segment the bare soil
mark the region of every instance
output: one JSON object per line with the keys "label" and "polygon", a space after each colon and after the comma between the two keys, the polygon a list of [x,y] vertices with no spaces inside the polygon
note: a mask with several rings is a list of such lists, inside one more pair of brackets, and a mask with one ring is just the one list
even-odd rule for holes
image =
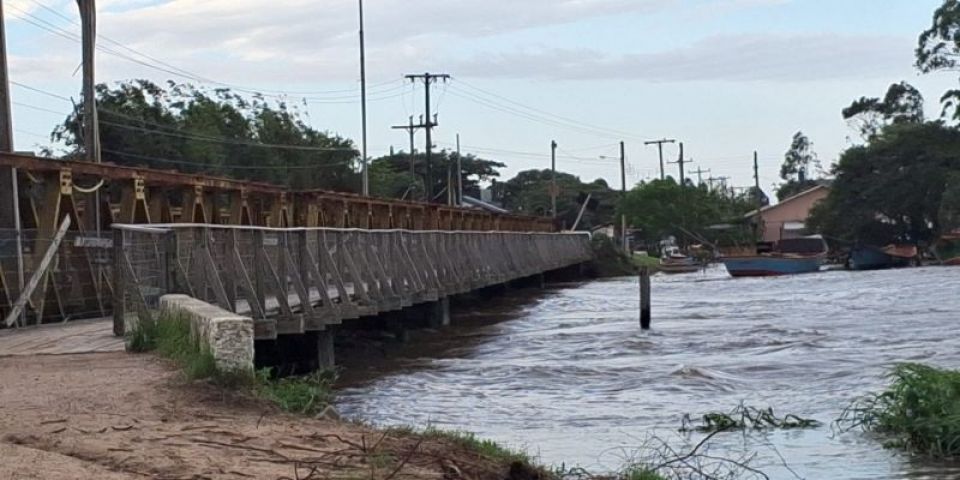
{"label": "bare soil", "polygon": [[288,415],[259,400],[197,382],[187,383],[169,363],[150,355],[105,353],[81,355],[0,357],[0,479],[117,479],[140,478],[179,479],[384,479],[407,478],[478,479],[531,478],[525,473],[444,441],[381,431],[353,423]]}

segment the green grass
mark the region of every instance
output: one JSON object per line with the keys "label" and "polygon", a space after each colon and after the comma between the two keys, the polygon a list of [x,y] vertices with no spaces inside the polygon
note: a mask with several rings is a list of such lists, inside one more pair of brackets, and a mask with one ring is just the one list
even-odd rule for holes
{"label": "green grass", "polygon": [[647,255],[634,254],[631,258],[633,264],[637,266],[638,268],[642,267],[646,267],[653,271],[658,270],[660,263],[658,258]]}
{"label": "green grass", "polygon": [[322,412],[334,400],[333,385],[336,379],[335,373],[329,370],[319,371],[303,376],[271,379],[269,368],[258,372],[255,390],[258,396],[272,402],[286,412],[304,415],[315,415]]}
{"label": "green grass", "polygon": [[218,369],[212,353],[198,342],[191,332],[190,322],[185,316],[168,313],[163,313],[154,321],[141,321],[127,335],[128,350],[135,352],[154,352],[175,362],[183,371],[186,377],[191,380],[210,379],[221,384],[249,383],[253,380],[250,372],[229,372]]}
{"label": "green grass", "polygon": [[512,450],[491,440],[479,438],[476,434],[460,430],[444,430],[430,426],[422,430],[407,426],[394,426],[387,428],[388,432],[394,435],[420,437],[426,439],[443,441],[478,454],[492,460],[505,463],[519,462],[530,465],[534,464],[533,459],[524,451]]}
{"label": "green grass", "polygon": [[257,372],[241,371],[225,371],[218,368],[212,353],[199,342],[192,333],[189,319],[181,315],[163,313],[153,322],[141,322],[127,334],[128,349],[133,352],[152,352],[171,360],[180,367],[188,380],[209,380],[220,386],[247,391],[273,403],[286,412],[305,415],[314,415],[323,411],[334,400],[333,385],[337,377],[332,371],[320,371],[304,376],[273,379],[269,368]]}
{"label": "green grass", "polygon": [[889,374],[890,385],[882,392],[857,399],[843,414],[836,424],[843,430],[858,428],[890,436],[891,440],[886,445],[900,447],[917,453],[940,457],[960,457],[960,371],[943,369],[912,363],[897,365]]}
{"label": "green grass", "polygon": [[647,467],[634,466],[627,469],[620,473],[619,480],[667,480],[663,476]]}

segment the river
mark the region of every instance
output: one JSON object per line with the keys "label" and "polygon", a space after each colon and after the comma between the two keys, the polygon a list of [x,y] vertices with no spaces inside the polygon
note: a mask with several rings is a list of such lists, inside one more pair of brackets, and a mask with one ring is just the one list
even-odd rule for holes
{"label": "river", "polygon": [[711,454],[730,456],[758,453],[752,464],[774,479],[923,479],[960,478],[960,465],[939,463],[882,449],[881,440],[860,432],[835,433],[830,426],[854,397],[883,388],[885,372],[896,362],[923,362],[960,369],[960,268],[926,268],[873,272],[832,272],[780,278],[731,279],[721,267],[697,274],[653,277],[653,331],[641,332],[638,325],[638,290],[636,277],[554,286],[545,291],[513,291],[501,299],[457,312],[454,326],[440,334],[422,336],[387,354],[387,358],[347,374],[337,405],[345,415],[384,425],[398,424],[467,430],[514,447],[524,448],[546,464],[576,464],[594,471],[613,470],[654,435],[680,447],[690,439],[678,433],[682,415],[731,410],[741,403],[812,418],[825,424],[817,429],[750,434],[724,433],[712,439]]}

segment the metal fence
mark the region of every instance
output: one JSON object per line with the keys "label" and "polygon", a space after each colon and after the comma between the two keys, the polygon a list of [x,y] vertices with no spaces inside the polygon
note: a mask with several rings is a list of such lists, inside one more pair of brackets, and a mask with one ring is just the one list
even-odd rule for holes
{"label": "metal fence", "polygon": [[115,332],[122,333],[127,315],[150,316],[164,293],[183,293],[254,318],[257,338],[274,338],[279,334],[293,334],[321,330],[350,318],[376,314],[588,261],[592,255],[587,234],[326,229],[277,229],[253,227],[185,224],[181,225],[114,225],[113,271]]}
{"label": "metal fence", "polygon": [[[110,278],[113,260],[113,243],[110,231],[104,233],[69,231],[64,236],[47,269],[42,271],[38,286],[29,297],[22,314],[17,316],[14,326],[21,326],[107,316],[111,311],[113,285]],[[54,237],[41,235],[37,230],[17,230],[0,230],[0,318],[5,318],[31,278],[40,270],[42,258],[54,241]],[[0,328],[6,326],[0,320]]]}

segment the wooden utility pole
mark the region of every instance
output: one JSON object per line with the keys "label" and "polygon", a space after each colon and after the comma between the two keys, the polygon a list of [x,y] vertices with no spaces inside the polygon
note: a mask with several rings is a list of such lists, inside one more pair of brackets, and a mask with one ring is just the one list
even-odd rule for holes
{"label": "wooden utility pole", "polygon": [[456,170],[457,174],[456,179],[456,205],[463,206],[463,176],[462,161],[460,145],[460,136],[459,132],[456,136],[456,145],[457,153]]}
{"label": "wooden utility pole", "polygon": [[394,129],[407,130],[409,137],[409,150],[408,150],[410,174],[412,181],[416,182],[415,161],[415,133],[417,129],[422,128],[422,125],[415,125],[413,122],[413,118],[412,114],[409,118],[409,124],[407,125],[392,126],[391,128]]}
{"label": "wooden utility pole", "polygon": [[96,104],[95,79],[96,14],[95,0],[77,0],[80,12],[82,36],[83,104],[84,115],[83,128],[83,135],[87,161],[100,163],[101,155],[98,128],[99,130]]}
{"label": "wooden utility pole", "polygon": [[685,164],[692,163],[692,160],[685,160],[684,155],[684,146],[683,142],[679,142],[679,157],[678,161],[668,163],[675,164],[679,164],[680,183],[681,187],[685,185]]}
{"label": "wooden utility pole", "polygon": [[447,74],[437,74],[426,73],[422,74],[416,74],[406,75],[406,78],[414,82],[418,80],[422,80],[425,87],[425,123],[422,123],[426,133],[426,138],[425,142],[426,146],[425,152],[426,174],[426,197],[427,202],[433,202],[434,198],[432,163],[432,128],[438,126],[436,118],[431,116],[431,100],[430,93],[432,84],[439,80],[447,81],[451,76]]}
{"label": "wooden utility pole", "polygon": [[759,240],[760,223],[762,219],[761,215],[761,211],[763,207],[760,186],[758,158],[758,152],[754,150],[754,168],[755,190],[757,209],[756,219],[754,223],[754,237],[755,241]]}
{"label": "wooden utility pole", "polygon": [[704,170],[701,168],[699,168],[695,171],[691,173],[696,173],[698,177],[698,185],[701,185],[703,182],[702,174],[707,173],[709,174],[711,171],[711,169]]}
{"label": "wooden utility pole", "polygon": [[[12,117],[9,90],[9,83],[6,50],[5,33],[5,29],[2,0],[0,3],[0,151],[5,152],[13,152]],[[12,201],[8,202],[4,201],[7,206],[12,205]]]}
{"label": "wooden utility pole", "polygon": [[[0,279],[6,283],[11,294],[11,300],[22,293],[25,286],[25,278],[23,256],[21,225],[19,207],[18,175],[16,168],[0,168],[0,228],[13,229],[16,235],[17,267],[18,276],[16,284],[8,278]],[[6,49],[6,37],[3,10],[3,1],[0,0],[0,152],[14,152],[14,147],[12,125],[12,117]],[[19,321],[25,325],[25,315],[21,313]]]}
{"label": "wooden utility pole", "polygon": [[363,9],[363,0],[358,0],[359,6],[359,29],[360,51],[361,98],[362,134],[362,194],[369,197],[368,155],[367,150],[367,118],[365,52],[364,22]]}
{"label": "wooden utility pole", "polygon": [[665,139],[650,141],[643,143],[648,146],[655,144],[658,146],[660,166],[660,176],[661,180],[665,180],[664,160],[663,155],[663,144],[668,143],[672,144],[677,141],[674,139]]}
{"label": "wooden utility pole", "polygon": [[557,209],[557,203],[558,189],[556,175],[556,152],[558,145],[556,141],[551,141],[551,187],[550,191],[551,197],[551,207],[552,217],[556,218],[558,214]]}
{"label": "wooden utility pole", "polygon": [[[625,202],[627,187],[626,181],[625,160],[625,144],[622,140],[620,143],[620,160],[622,185],[621,194],[621,202]],[[625,213],[621,213],[621,246],[628,255],[630,254],[630,250],[627,239],[627,222]]]}

